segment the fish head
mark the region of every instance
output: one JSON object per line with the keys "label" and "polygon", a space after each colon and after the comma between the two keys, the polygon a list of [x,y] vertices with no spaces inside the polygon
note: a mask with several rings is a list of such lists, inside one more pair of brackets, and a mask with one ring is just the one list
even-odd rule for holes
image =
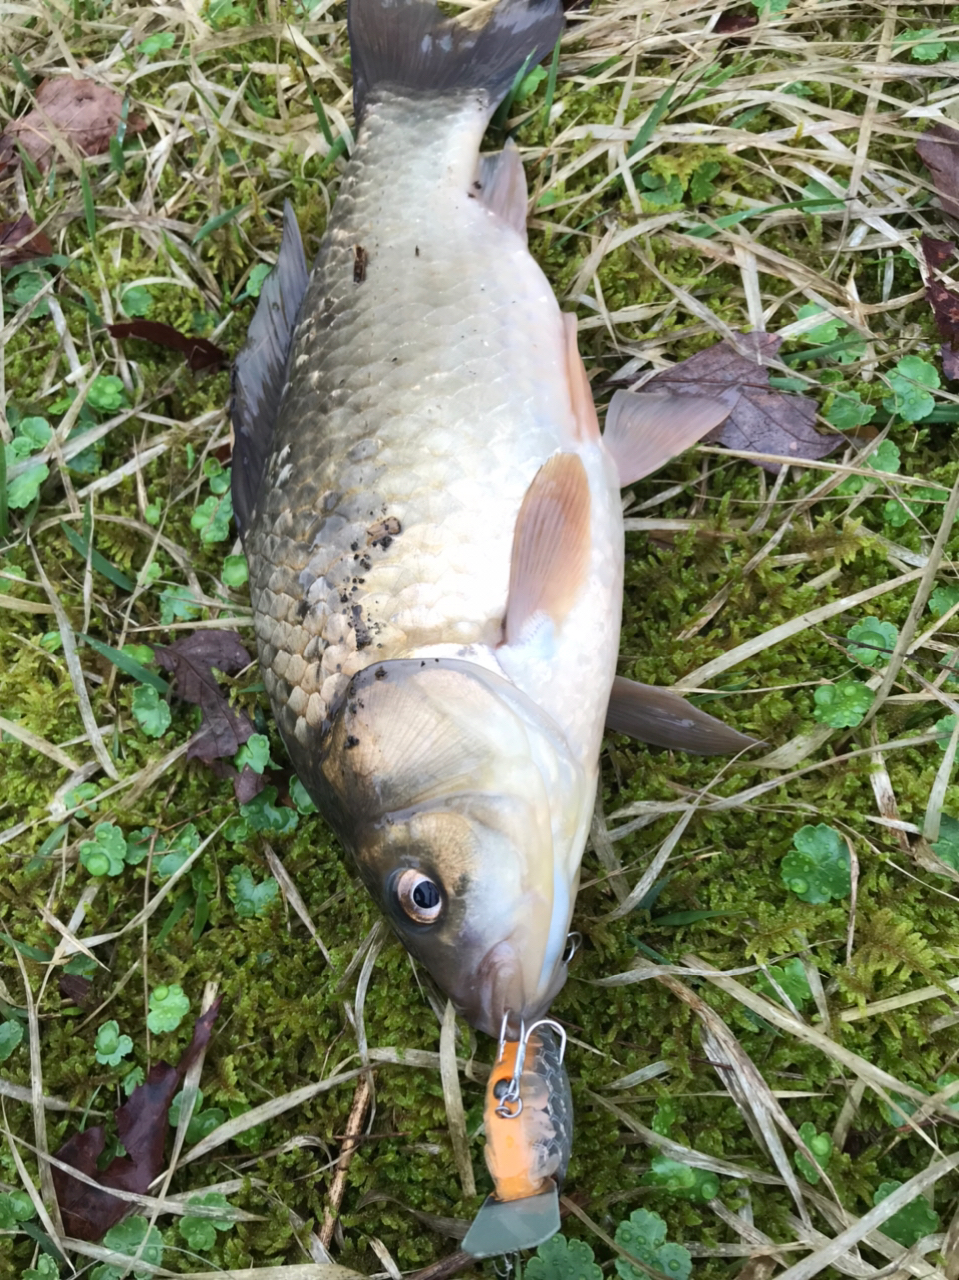
{"label": "fish head", "polygon": [[426,968],[472,1026],[498,1036],[505,1014],[529,1022],[544,1013],[566,979],[566,942],[596,785],[574,757],[561,730],[525,695],[497,673],[458,659],[397,659],[367,668],[352,679],[325,736],[318,778],[312,778],[318,802],[355,858],[363,879],[404,945]]}

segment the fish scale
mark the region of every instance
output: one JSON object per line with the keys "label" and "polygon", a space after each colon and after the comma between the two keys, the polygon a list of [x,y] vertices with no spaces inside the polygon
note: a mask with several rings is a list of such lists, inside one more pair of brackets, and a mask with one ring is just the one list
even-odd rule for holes
{"label": "fish scale", "polygon": [[[440,643],[496,645],[501,637],[513,531],[522,499],[539,465],[576,435],[567,388],[565,332],[550,286],[518,235],[482,204],[472,184],[483,115],[473,95],[441,111],[385,96],[371,104],[300,313],[267,478],[247,531],[260,657],[268,692],[281,711],[283,734],[306,746],[351,675],[366,665]],[[396,155],[408,153],[410,136],[425,131],[431,138],[430,152],[397,170]],[[369,532],[387,518],[400,526],[386,545]],[[365,280],[355,281],[358,247],[365,253]],[[395,178],[384,187],[382,173],[392,168]],[[322,420],[322,431],[303,429]]]}

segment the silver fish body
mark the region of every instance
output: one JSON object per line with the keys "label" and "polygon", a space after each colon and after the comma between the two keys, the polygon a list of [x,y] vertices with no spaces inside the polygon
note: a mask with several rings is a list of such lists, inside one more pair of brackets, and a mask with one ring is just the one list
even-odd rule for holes
{"label": "silver fish body", "polygon": [[[525,243],[525,184],[515,148],[480,162],[479,146],[491,112],[528,56],[541,57],[553,46],[563,23],[557,0],[504,0],[479,28],[447,20],[424,0],[351,0],[349,17],[359,126],[353,151],[309,283],[295,222],[288,210],[282,249],[236,369],[234,498],[249,564],[259,654],[267,691],[296,770],[340,836],[400,937],[474,1025],[497,1035],[506,1012],[530,1022],[544,1012],[566,976],[563,956],[597,782],[599,750],[618,650],[624,552],[619,486],[686,446],[724,416],[713,403],[685,397],[687,423],[663,445],[661,396],[637,416],[628,399],[601,437],[574,333]],[[636,427],[646,425],[652,445],[636,444]]]}

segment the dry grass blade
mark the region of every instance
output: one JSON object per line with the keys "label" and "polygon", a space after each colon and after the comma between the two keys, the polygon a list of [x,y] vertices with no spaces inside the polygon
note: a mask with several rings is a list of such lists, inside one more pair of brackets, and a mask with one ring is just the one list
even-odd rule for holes
{"label": "dry grass blade", "polygon": [[55,744],[50,742],[22,726],[0,716],[0,733],[6,733],[22,742],[27,746],[51,759],[61,767],[67,769],[72,773],[76,773],[80,767],[68,754]]}
{"label": "dry grass blade", "polygon": [[[778,1280],[810,1280],[831,1265],[847,1251],[862,1241],[897,1212],[927,1189],[933,1186],[959,1164],[959,1154],[954,1154],[931,1165],[892,1192],[853,1224],[807,1258],[795,1264],[780,1274]],[[929,1274],[927,1269],[922,1274]]]}
{"label": "dry grass blade", "polygon": [[807,1159],[814,1160],[753,1062],[723,1020],[687,986],[671,976],[663,975],[658,980],[692,1009],[700,1020],[700,1031],[703,1047],[721,1080],[760,1142],[767,1150],[793,1198],[803,1222],[808,1223],[809,1217],[802,1189],[780,1139],[778,1129],[782,1128],[800,1147]]}
{"label": "dry grass blade", "polygon": [[372,1076],[367,1070],[359,1079],[344,1133],[342,1150],[336,1166],[336,1171],[324,1211],[324,1219],[319,1235],[322,1248],[328,1249],[332,1241],[337,1219],[345,1192],[348,1172],[373,1099]]}
{"label": "dry grass blade", "polygon": [[268,866],[281,888],[281,891],[309,932],[328,965],[333,966],[332,959],[316,929],[306,905],[293,880],[280,859],[270,845],[264,842],[264,852]]}
{"label": "dry grass blade", "polygon": [[477,1194],[469,1148],[469,1140],[456,1056],[456,1012],[452,1002],[448,1000],[441,1028],[440,1041],[440,1072],[449,1133],[455,1162],[464,1198],[472,1198]]}

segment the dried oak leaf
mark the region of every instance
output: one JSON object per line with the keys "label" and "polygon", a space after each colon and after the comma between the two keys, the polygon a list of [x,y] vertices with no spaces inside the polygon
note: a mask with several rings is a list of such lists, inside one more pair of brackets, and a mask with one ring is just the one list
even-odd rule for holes
{"label": "dried oak leaf", "polygon": [[930,172],[935,190],[946,213],[959,217],[959,130],[943,123],[937,123],[925,132],[916,144],[916,150],[920,158]]}
{"label": "dried oak leaf", "polygon": [[15,221],[0,222],[0,266],[7,267],[20,264],[37,257],[49,255],[54,252],[52,244],[44,232],[39,231],[33,219],[28,214],[23,214]]}
{"label": "dried oak leaf", "polygon": [[157,663],[174,677],[176,694],[184,700],[199,706],[202,712],[201,727],[190,743],[187,759],[199,759],[209,764],[233,756],[254,732],[253,723],[245,712],[232,707],[216,676],[215,670],[231,676],[251,664],[250,655],[233,631],[222,630],[197,631],[169,646],[155,646],[154,650]]}
{"label": "dried oak leaf", "polygon": [[719,17],[713,27],[713,35],[733,35],[749,29],[757,25],[758,21],[757,15],[744,13],[724,12]]}
{"label": "dried oak leaf", "polygon": [[114,1112],[117,1134],[127,1154],[115,1157],[102,1171],[96,1165],[106,1143],[105,1126],[99,1125],[72,1136],[54,1153],[57,1159],[77,1169],[99,1185],[92,1186],[53,1166],[54,1187],[67,1235],[83,1240],[98,1241],[130,1211],[130,1203],[110,1194],[110,1188],[144,1194],[163,1167],[170,1105],[188,1069],[207,1045],[223,997],[218,998],[196,1022],[191,1043],[175,1068],[162,1061],[153,1066],[145,1083],[135,1088],[126,1102]]}
{"label": "dried oak leaf", "polygon": [[139,339],[177,351],[185,355],[191,371],[195,373],[203,370],[224,368],[231,360],[225,351],[207,339],[185,335],[169,324],[146,320],[110,324],[106,327],[111,336],[120,340],[127,338]]}
{"label": "dried oak leaf", "polygon": [[[769,374],[763,362],[774,355],[783,341],[776,335],[754,333],[740,336],[741,345],[756,352],[755,360],[741,355],[728,341],[724,340],[657,374],[644,385],[643,390],[663,390],[717,398],[730,406],[730,414],[719,427],[705,438],[705,442],[718,443],[740,451],[816,460],[834,451],[843,441],[842,435],[818,433],[814,426],[817,409],[816,402],[805,396],[783,394],[768,387]],[[776,473],[781,464],[757,461],[757,465]]]}
{"label": "dried oak leaf", "polygon": [[72,1003],[79,1006],[83,1006],[91,996],[92,980],[81,975],[68,974],[61,972],[58,979],[59,990],[62,1000],[66,1003]]}
{"label": "dried oak leaf", "polygon": [[959,293],[932,277],[931,272],[946,265],[955,253],[955,245],[950,241],[945,241],[923,236],[921,240],[921,248],[930,271],[925,290],[926,297],[931,306],[936,324],[942,339],[941,356],[944,375],[951,380],[959,379]]}
{"label": "dried oak leaf", "polygon": [[[65,76],[46,80],[37,88],[35,108],[7,126],[0,138],[0,172],[17,158],[17,143],[41,170],[48,168],[57,154],[53,135],[57,135],[72,149],[84,156],[99,155],[108,150],[110,138],[115,135],[122,118],[124,96],[92,80]],[[146,121],[130,113],[126,121],[126,133],[135,133],[146,127]]]}

